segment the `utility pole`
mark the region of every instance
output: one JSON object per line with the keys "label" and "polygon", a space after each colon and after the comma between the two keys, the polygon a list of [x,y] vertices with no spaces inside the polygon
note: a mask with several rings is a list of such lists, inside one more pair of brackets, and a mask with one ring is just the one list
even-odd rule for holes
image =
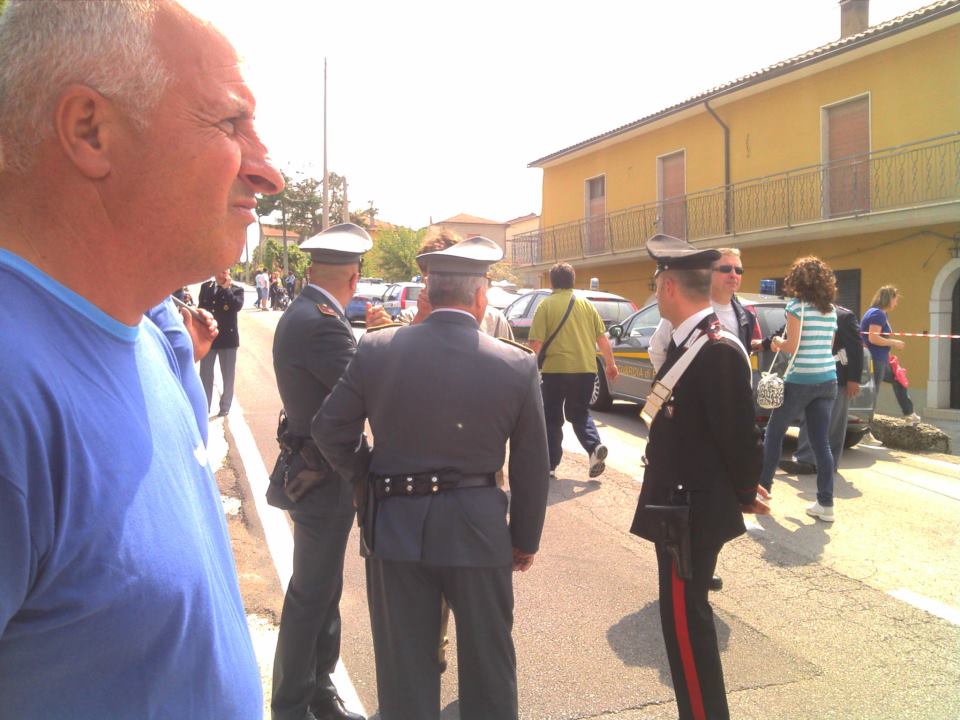
{"label": "utility pole", "polygon": [[350,222],[347,187],[347,181],[346,177],[342,177],[342,203],[341,222],[346,223]]}
{"label": "utility pole", "polygon": [[284,278],[289,273],[288,250],[288,240],[287,225],[284,199],[281,196],[280,203],[282,216],[283,248],[283,260]]}
{"label": "utility pole", "polygon": [[329,201],[328,184],[329,180],[327,160],[327,60],[325,57],[324,62],[324,80],[323,103],[323,207],[322,230],[326,230],[329,226]]}

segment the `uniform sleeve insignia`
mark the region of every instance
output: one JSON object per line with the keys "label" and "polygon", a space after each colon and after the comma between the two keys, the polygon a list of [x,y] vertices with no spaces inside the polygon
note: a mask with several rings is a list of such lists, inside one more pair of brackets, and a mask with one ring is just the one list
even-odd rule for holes
{"label": "uniform sleeve insignia", "polygon": [[388,328],[393,328],[404,327],[403,323],[390,322],[385,324],[371,327],[367,328],[366,331],[368,333],[377,331],[382,330]]}
{"label": "uniform sleeve insignia", "polygon": [[332,307],[325,303],[321,304],[317,304],[317,308],[322,314],[338,318],[339,316],[335,310]]}
{"label": "uniform sleeve insignia", "polygon": [[521,343],[502,337],[496,338],[504,343],[520,349],[527,353],[531,354],[535,354],[533,350],[529,347]]}

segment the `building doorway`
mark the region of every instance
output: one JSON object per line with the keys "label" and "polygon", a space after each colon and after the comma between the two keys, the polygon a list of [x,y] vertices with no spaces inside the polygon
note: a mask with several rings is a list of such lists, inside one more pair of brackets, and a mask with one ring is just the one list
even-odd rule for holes
{"label": "building doorway", "polygon": [[[950,339],[950,409],[960,409],[960,339]],[[952,299],[951,335],[960,335],[960,278],[954,284]]]}

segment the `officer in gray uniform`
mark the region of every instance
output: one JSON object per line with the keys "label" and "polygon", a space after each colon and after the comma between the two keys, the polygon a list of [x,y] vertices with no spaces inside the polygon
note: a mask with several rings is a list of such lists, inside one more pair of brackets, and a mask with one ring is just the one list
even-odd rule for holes
{"label": "officer in gray uniform", "polygon": [[281,450],[267,495],[269,504],[289,511],[294,524],[293,572],[284,600],[274,665],[271,709],[273,720],[362,720],[362,716],[346,711],[330,678],[339,656],[341,631],[339,606],[346,544],[355,515],[351,484],[328,465],[310,438],[310,422],[355,354],[357,344],[343,309],[352,297],[360,274],[361,256],[373,246],[369,235],[359,226],[348,223],[337,225],[305,241],[300,247],[311,254],[310,282],[281,317],[276,330],[273,348],[274,369],[286,416],[277,432]]}
{"label": "officer in gray uniform", "polygon": [[[313,421],[313,437],[328,460],[343,476],[367,483],[368,499],[363,515],[368,595],[376,661],[380,716],[385,720],[440,718],[440,676],[437,652],[441,595],[447,599],[456,619],[461,719],[468,720],[512,720],[518,717],[515,650],[512,639],[513,599],[511,570],[528,570],[537,551],[545,515],[549,470],[544,417],[535,356],[523,347],[482,334],[478,325],[486,303],[486,270],[503,252],[488,238],[472,238],[426,256],[429,265],[428,292],[434,311],[421,324],[379,330],[364,337],[355,358]],[[495,472],[504,465],[506,441],[510,440],[509,497],[495,485]],[[375,447],[356,451],[365,419],[369,419]]]}

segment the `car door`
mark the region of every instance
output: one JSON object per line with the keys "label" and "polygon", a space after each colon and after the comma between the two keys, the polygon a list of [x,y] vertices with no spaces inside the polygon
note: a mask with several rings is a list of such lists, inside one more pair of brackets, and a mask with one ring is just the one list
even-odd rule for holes
{"label": "car door", "polygon": [[610,340],[615,361],[620,374],[618,378],[610,384],[609,389],[611,396],[641,402],[648,396],[655,374],[649,356],[649,342],[660,320],[659,306],[654,304],[629,317],[622,326],[621,337]]}

